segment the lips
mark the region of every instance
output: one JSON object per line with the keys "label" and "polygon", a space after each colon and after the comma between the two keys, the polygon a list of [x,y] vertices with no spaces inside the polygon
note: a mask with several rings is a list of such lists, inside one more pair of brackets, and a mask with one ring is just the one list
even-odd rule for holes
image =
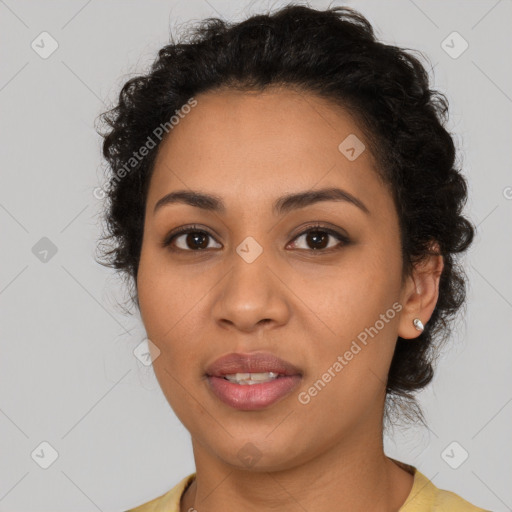
{"label": "lips", "polygon": [[[300,384],[302,380],[302,372],[294,365],[267,352],[260,352],[251,354],[233,353],[223,356],[207,367],[206,374],[209,389],[215,397],[225,404],[235,409],[243,411],[254,411],[264,409],[280,401],[293,392]],[[272,372],[278,374],[275,378],[269,381],[259,383],[245,384],[230,382],[224,376],[239,373],[246,374],[261,373]]]}
{"label": "lips", "polygon": [[242,353],[233,353],[222,356],[216,360],[206,368],[206,376],[224,377],[226,375],[240,373],[255,373],[272,372],[285,376],[302,375],[302,371],[289,362],[279,358],[271,353],[264,352],[246,354]]}

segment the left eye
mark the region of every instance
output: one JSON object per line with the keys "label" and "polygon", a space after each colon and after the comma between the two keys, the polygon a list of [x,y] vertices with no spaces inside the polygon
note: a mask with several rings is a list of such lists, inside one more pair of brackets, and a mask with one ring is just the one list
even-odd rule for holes
{"label": "left eye", "polygon": [[[302,233],[294,239],[296,241],[302,239],[304,239],[305,244],[311,247],[298,247],[301,249],[315,251],[335,248],[348,243],[348,239],[343,235],[332,230],[324,228],[313,228]],[[329,238],[338,240],[338,244],[334,243],[329,244]]]}

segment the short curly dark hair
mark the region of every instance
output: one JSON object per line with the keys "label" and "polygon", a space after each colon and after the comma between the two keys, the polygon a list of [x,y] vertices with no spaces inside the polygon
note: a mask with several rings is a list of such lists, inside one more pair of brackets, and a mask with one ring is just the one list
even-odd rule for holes
{"label": "short curly dark hair", "polygon": [[[399,410],[398,418],[425,421],[414,394],[432,380],[434,363],[440,346],[450,335],[452,318],[466,300],[465,272],[454,256],[466,250],[473,240],[475,228],[461,213],[467,198],[467,183],[456,167],[456,150],[451,136],[446,129],[448,102],[444,94],[429,88],[429,76],[420,61],[404,49],[378,42],[371,24],[363,15],[348,7],[335,7],[322,11],[299,5],[290,4],[273,13],[257,15],[238,23],[229,23],[217,18],[204,19],[177,42],[171,37],[171,43],[161,48],[148,73],[129,79],[122,88],[117,106],[99,116],[109,127],[103,137],[103,154],[108,163],[105,212],[106,232],[100,242],[100,263],[118,270],[130,282],[132,302],[139,307],[136,282],[142,239],[146,196],[160,140],[141,159],[133,160],[134,152],[145,145],[157,126],[162,126],[192,98],[199,93],[224,88],[240,90],[262,90],[270,86],[283,86],[315,94],[342,106],[355,116],[379,165],[379,173],[392,193],[399,219],[402,247],[404,278],[411,273],[413,265],[432,253],[432,242],[436,242],[444,259],[444,266],[440,279],[438,303],[425,329],[415,341],[398,338],[387,381],[385,419]],[[133,166],[128,173],[126,164],[131,158]]]}

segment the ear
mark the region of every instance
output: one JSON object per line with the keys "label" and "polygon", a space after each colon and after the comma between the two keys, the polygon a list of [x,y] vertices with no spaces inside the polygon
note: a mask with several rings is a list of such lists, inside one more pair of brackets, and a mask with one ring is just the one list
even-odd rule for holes
{"label": "ear", "polygon": [[414,327],[413,320],[418,317],[425,326],[434,311],[437,302],[439,293],[439,283],[444,264],[443,258],[440,252],[438,243],[436,242],[431,245],[431,252],[435,253],[428,256],[422,261],[415,265],[411,276],[408,276],[404,285],[400,303],[402,304],[403,308],[400,318],[398,329],[398,334],[401,338],[408,339],[412,339],[417,337],[422,333]]}

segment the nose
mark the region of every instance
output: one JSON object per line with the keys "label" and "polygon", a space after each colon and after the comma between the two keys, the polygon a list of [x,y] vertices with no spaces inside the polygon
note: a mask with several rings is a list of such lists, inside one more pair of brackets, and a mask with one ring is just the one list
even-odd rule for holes
{"label": "nose", "polygon": [[290,313],[290,306],[286,294],[288,289],[278,277],[279,273],[269,265],[266,258],[262,255],[249,264],[235,252],[231,269],[221,282],[217,290],[218,294],[213,305],[212,312],[215,321],[224,328],[233,328],[248,333],[262,328],[266,329],[284,325],[288,320]]}

